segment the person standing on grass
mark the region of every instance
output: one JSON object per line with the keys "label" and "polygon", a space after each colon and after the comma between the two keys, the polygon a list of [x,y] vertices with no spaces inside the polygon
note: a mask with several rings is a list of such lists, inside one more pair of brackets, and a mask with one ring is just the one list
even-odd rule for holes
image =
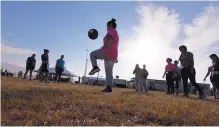
{"label": "person standing on grass", "polygon": [[167,94],[174,94],[174,77],[173,79],[174,73],[176,68],[175,65],[171,63],[172,61],[172,59],[168,58],[166,60],[167,64],[165,68],[164,74],[163,77],[164,78],[166,74],[166,82],[168,87]]}
{"label": "person standing on grass", "polygon": [[[41,63],[40,72],[40,82],[46,81],[44,82],[49,83],[48,79],[49,77],[49,58],[48,53],[49,55],[49,50],[45,49],[44,50],[44,54],[41,55],[42,65]],[[45,77],[44,79],[44,75],[45,73]]]}
{"label": "person standing on grass", "polygon": [[145,88],[144,89],[146,93],[148,91],[147,84],[147,78],[149,74],[147,70],[146,71],[146,66],[144,63],[142,71],[142,77],[141,86],[142,84],[141,88]]}
{"label": "person standing on grass", "polygon": [[139,66],[139,64],[136,64],[136,66],[133,72],[134,75],[135,73],[135,85],[136,91],[141,91],[141,82],[142,74],[142,70]]}
{"label": "person standing on grass", "polygon": [[216,95],[216,89],[217,91],[216,87],[213,82],[212,75],[213,68],[211,65],[208,69],[208,71],[204,79],[202,80],[205,81],[206,81],[206,79],[210,74],[210,81],[213,87],[212,90],[213,88],[213,99],[217,99],[218,97]]}
{"label": "person standing on grass", "polygon": [[35,68],[36,63],[36,59],[35,58],[36,54],[31,55],[33,56],[27,58],[26,65],[26,70],[24,74],[24,79],[26,79],[26,76],[29,71],[30,71],[30,75],[29,80],[33,79],[32,78],[32,72]]}
{"label": "person standing on grass", "polygon": [[178,66],[178,62],[176,59],[174,62],[175,67],[174,78],[174,79],[176,91],[176,95],[178,95],[179,91],[179,83],[181,79],[180,68]]}
{"label": "person standing on grass", "polygon": [[204,95],[203,87],[201,88],[196,82],[195,75],[196,77],[196,71],[194,67],[194,62],[193,55],[192,53],[187,51],[187,47],[183,45],[179,47],[179,49],[181,53],[180,58],[179,56],[179,60],[182,66],[181,74],[183,82],[184,90],[184,95],[182,96],[189,97],[188,90],[188,79],[190,80],[191,84],[195,87],[199,94],[199,98],[201,99],[205,98],[205,93]]}
{"label": "person standing on grass", "polygon": [[89,73],[89,75],[93,75],[101,70],[99,68],[97,65],[97,59],[104,59],[105,70],[106,76],[106,83],[107,87],[101,92],[112,92],[113,78],[113,70],[114,64],[118,62],[117,57],[118,59],[118,50],[119,40],[119,36],[116,29],[117,28],[116,19],[112,18],[112,20],[107,22],[107,33],[103,40],[104,44],[102,48],[91,52],[90,54],[90,58],[93,68]]}
{"label": "person standing on grass", "polygon": [[211,53],[210,58],[212,61],[212,78],[213,86],[217,87],[216,88],[216,98],[214,99],[218,99],[219,93],[219,58],[216,54],[212,54]]}
{"label": "person standing on grass", "polygon": [[63,59],[64,59],[64,55],[61,55],[61,58],[56,61],[55,72],[56,70],[55,81],[56,82],[60,83],[61,76],[64,70],[65,62]]}

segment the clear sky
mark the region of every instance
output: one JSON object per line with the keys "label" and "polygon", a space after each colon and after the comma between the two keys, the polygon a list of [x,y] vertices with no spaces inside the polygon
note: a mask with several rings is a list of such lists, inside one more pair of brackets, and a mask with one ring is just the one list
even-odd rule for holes
{"label": "clear sky", "polygon": [[[136,63],[142,64],[146,64],[150,74],[150,78],[154,78],[161,79],[165,64],[165,58],[168,57],[175,59],[179,56],[178,47],[181,44],[187,44],[195,56],[196,60],[198,76],[201,82],[211,62],[207,57],[211,52],[218,53],[219,51],[218,34],[214,36],[214,33],[219,33],[219,2],[156,2],[151,2],[1,2],[2,30],[1,40],[2,52],[1,50],[2,57],[1,61],[21,66],[25,66],[25,59],[33,53],[37,53],[37,67],[41,63],[40,56],[45,48],[50,49],[50,60],[51,66],[54,66],[56,61],[62,54],[65,55],[66,66],[69,70],[78,75],[83,75],[85,62],[86,50],[92,51],[102,46],[102,40],[106,32],[106,23],[114,17],[117,21],[120,38],[119,53],[119,63],[115,65],[115,69],[114,74],[127,79],[132,77],[132,71]],[[87,35],[89,28],[96,28],[99,32],[99,36],[97,40],[90,40]],[[100,75],[104,77],[104,73],[103,62],[101,62],[101,71]],[[92,68],[89,61],[88,70]],[[212,38],[208,39],[202,38],[203,36]]]}

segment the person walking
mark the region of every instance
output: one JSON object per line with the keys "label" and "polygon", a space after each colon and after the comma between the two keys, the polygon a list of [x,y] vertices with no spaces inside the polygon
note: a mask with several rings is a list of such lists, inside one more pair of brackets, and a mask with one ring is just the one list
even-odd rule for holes
{"label": "person walking", "polygon": [[181,74],[183,82],[184,90],[184,95],[182,96],[187,97],[189,97],[188,90],[188,79],[190,80],[191,84],[195,87],[199,94],[199,98],[201,99],[205,98],[205,93],[204,95],[203,87],[202,87],[196,83],[196,78],[195,80],[196,75],[196,71],[194,65],[194,60],[193,55],[192,53],[187,51],[187,47],[183,45],[179,47],[179,52],[180,50],[181,54],[179,58],[179,60],[182,66]]}

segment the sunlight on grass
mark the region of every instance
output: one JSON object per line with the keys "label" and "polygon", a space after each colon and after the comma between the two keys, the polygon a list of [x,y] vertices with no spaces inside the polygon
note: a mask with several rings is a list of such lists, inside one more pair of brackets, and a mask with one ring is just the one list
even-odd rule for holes
{"label": "sunlight on grass", "polygon": [[13,78],[10,79],[10,83],[8,78],[2,77],[1,105],[2,117],[1,125],[18,125],[25,126],[44,125],[57,125],[61,126],[76,125],[94,125],[98,126],[111,125],[182,125],[219,125],[219,101],[210,99],[204,100],[199,100],[194,94],[190,99],[177,96],[166,95],[162,92],[137,93],[132,89],[113,88],[113,93],[101,93],[100,90],[104,88],[100,86],[94,86],[70,84],[54,84],[52,83],[48,84],[40,83],[37,81],[25,81]]}

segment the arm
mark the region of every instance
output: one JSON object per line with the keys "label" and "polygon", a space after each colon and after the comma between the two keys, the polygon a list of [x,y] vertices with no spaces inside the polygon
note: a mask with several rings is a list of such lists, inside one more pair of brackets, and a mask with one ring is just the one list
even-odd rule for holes
{"label": "arm", "polygon": [[106,37],[106,42],[104,42],[104,44],[103,48],[106,49],[110,47],[111,43],[113,38],[112,37],[110,34],[107,34]]}
{"label": "arm", "polygon": [[209,75],[210,75],[210,72],[209,69],[204,79],[204,82]]}
{"label": "arm", "polygon": [[167,70],[166,72],[167,68],[166,70],[167,66],[166,65],[165,70],[163,75],[163,79],[165,77]]}
{"label": "arm", "polygon": [[136,67],[133,72],[134,75],[136,72]]}
{"label": "arm", "polygon": [[189,60],[192,67],[194,67],[194,58],[192,53],[188,53],[187,57],[188,57]]}
{"label": "arm", "polygon": [[27,58],[26,62],[26,66],[29,62],[29,58]]}
{"label": "arm", "polygon": [[58,61],[57,59],[55,67],[57,67]]}
{"label": "arm", "polygon": [[33,64],[35,70],[36,61],[36,59]]}
{"label": "arm", "polygon": [[163,79],[164,78],[166,74],[166,70],[165,70],[163,75]]}

